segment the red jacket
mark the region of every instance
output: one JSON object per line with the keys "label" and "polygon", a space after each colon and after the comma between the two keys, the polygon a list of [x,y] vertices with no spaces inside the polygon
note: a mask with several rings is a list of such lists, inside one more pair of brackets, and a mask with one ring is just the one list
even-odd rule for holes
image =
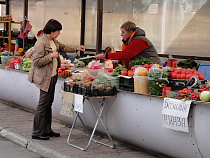
{"label": "red jacket", "polygon": [[129,68],[129,64],[130,60],[129,59],[134,57],[144,50],[148,47],[148,43],[145,41],[141,39],[137,39],[133,40],[128,44],[124,50],[120,52],[110,53],[107,54],[107,58],[112,60],[116,60],[123,61],[127,68]]}

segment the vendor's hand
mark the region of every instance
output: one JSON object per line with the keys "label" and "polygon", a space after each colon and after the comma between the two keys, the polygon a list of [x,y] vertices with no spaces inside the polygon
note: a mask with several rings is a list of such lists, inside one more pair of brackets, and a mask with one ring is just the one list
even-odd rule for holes
{"label": "vendor's hand", "polygon": [[100,59],[105,59],[105,54],[98,54],[92,57],[95,57],[93,58]]}
{"label": "vendor's hand", "polygon": [[78,51],[83,51],[84,53],[85,49],[85,46],[82,45],[76,48]]}
{"label": "vendor's hand", "polygon": [[59,53],[58,52],[54,52],[50,54],[52,58],[58,58],[59,57]]}

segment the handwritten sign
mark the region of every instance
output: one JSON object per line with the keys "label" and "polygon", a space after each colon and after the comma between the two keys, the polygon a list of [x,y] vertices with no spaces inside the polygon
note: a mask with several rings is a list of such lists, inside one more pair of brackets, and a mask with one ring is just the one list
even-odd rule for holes
{"label": "handwritten sign", "polygon": [[149,14],[158,14],[158,4],[151,4],[149,7]]}
{"label": "handwritten sign", "polygon": [[188,132],[189,132],[188,124],[188,120],[187,120],[190,108],[191,102],[193,101],[185,101],[174,99],[168,98],[164,98],[164,100],[162,110],[162,121],[163,127],[168,128],[179,131]]}
{"label": "handwritten sign", "polygon": [[78,112],[83,113],[83,95],[75,94],[74,95],[74,110]]}

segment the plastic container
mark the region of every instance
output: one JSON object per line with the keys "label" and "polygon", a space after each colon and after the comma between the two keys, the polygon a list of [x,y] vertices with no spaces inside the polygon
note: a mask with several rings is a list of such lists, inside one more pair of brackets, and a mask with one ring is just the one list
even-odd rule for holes
{"label": "plastic container", "polygon": [[117,88],[119,88],[119,78],[117,77],[111,77],[111,87],[115,87],[114,86]]}
{"label": "plastic container", "polygon": [[119,89],[123,89],[122,90],[134,92],[134,78],[133,77],[125,76],[119,76]]}
{"label": "plastic container", "polygon": [[167,67],[172,67],[173,59],[168,59],[167,62]]}
{"label": "plastic container", "polygon": [[113,65],[113,69],[116,69],[114,68],[118,67],[118,65],[119,61],[117,60],[112,60]]}
{"label": "plastic container", "polygon": [[79,73],[71,73],[71,78],[75,81],[80,81],[81,79],[82,72],[77,72]]}
{"label": "plastic container", "polygon": [[166,97],[168,96],[168,93],[172,91],[172,87],[165,87]]}
{"label": "plastic container", "polygon": [[101,69],[88,69],[87,72],[88,75],[88,79],[92,81],[97,77],[98,73]]}
{"label": "plastic container", "polygon": [[20,70],[21,68],[20,63],[14,63],[14,65],[15,69]]}
{"label": "plastic container", "polygon": [[178,60],[174,59],[173,58],[172,67],[177,68],[177,61]]}
{"label": "plastic container", "polygon": [[134,91],[135,93],[144,94],[149,94],[149,83],[148,76],[134,76]]}
{"label": "plastic container", "polygon": [[6,62],[12,59],[12,58],[16,58],[17,60],[18,56],[1,56],[1,60],[2,66],[6,66]]}

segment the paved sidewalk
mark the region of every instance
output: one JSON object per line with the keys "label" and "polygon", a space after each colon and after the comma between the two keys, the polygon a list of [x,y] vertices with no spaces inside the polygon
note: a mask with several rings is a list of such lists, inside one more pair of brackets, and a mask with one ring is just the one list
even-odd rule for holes
{"label": "paved sidewalk", "polygon": [[[82,151],[72,147],[67,144],[66,142],[70,129],[70,128],[62,124],[58,121],[54,120],[52,124],[54,130],[61,133],[61,137],[55,138],[50,138],[50,140],[44,141],[31,139],[32,128],[33,122],[33,118],[34,114],[26,109],[21,108],[0,100],[0,135],[10,140],[19,144],[28,149],[38,153],[44,157],[55,158],[111,158],[109,157],[116,158],[158,158],[156,157],[163,158],[167,157],[160,155],[151,153],[147,151],[141,149],[137,150],[129,146],[124,143],[114,139],[116,147],[113,149],[104,146],[93,142],[91,142],[90,146],[87,151]],[[71,142],[75,143],[80,146],[84,147],[88,140],[84,135],[83,130],[75,129],[71,138]],[[101,141],[109,141],[106,137],[100,136]]]}

